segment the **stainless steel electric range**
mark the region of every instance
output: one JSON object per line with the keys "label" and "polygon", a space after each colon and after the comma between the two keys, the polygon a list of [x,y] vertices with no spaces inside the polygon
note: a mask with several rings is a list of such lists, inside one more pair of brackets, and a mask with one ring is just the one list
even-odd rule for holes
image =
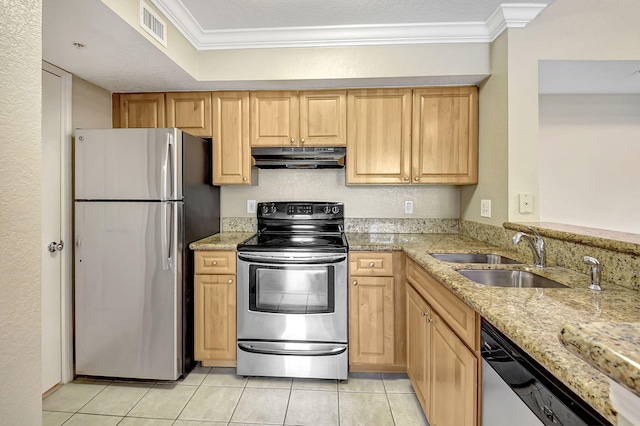
{"label": "stainless steel electric range", "polygon": [[258,234],[238,245],[237,334],[237,375],[340,379],[347,379],[348,361],[347,243],[344,233],[344,207],[342,203],[328,202],[271,202],[258,204]]}

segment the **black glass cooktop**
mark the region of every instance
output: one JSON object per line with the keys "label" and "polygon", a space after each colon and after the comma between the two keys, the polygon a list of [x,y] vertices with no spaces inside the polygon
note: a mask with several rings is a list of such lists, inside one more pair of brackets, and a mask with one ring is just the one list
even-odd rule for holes
{"label": "black glass cooktop", "polygon": [[347,252],[348,246],[346,239],[342,233],[337,233],[333,234],[257,234],[238,245],[238,251],[306,251],[339,252]]}

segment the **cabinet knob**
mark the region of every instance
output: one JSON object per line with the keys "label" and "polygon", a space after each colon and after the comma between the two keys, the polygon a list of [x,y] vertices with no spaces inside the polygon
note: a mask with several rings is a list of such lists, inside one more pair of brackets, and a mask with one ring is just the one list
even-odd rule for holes
{"label": "cabinet knob", "polygon": [[211,264],[212,266],[216,266],[217,265],[217,261],[212,261]]}
{"label": "cabinet knob", "polygon": [[369,265],[369,267],[374,267],[374,262],[370,262]]}
{"label": "cabinet knob", "polygon": [[416,176],[415,178],[414,176],[414,181],[418,182],[420,179],[420,178]]}
{"label": "cabinet knob", "polygon": [[243,176],[242,180],[245,181],[247,181],[247,177],[245,176]]}
{"label": "cabinet knob", "polygon": [[233,283],[233,279],[229,279],[228,282],[228,284],[232,284]]}
{"label": "cabinet knob", "polygon": [[301,138],[301,142],[300,140],[301,144],[304,144],[305,140],[304,138]]}
{"label": "cabinet knob", "polygon": [[409,181],[411,179],[407,176],[406,176],[402,179],[405,181]]}
{"label": "cabinet knob", "polygon": [[353,286],[357,286],[357,280],[354,280],[352,284]]}
{"label": "cabinet knob", "polygon": [[290,140],[291,145],[292,144],[295,144],[295,138],[292,137]]}

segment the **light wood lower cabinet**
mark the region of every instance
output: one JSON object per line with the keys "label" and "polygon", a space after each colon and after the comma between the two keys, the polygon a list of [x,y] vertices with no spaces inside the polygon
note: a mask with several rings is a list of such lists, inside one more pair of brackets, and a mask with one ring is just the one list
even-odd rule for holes
{"label": "light wood lower cabinet", "polygon": [[[479,388],[478,384],[480,367],[479,334],[480,319],[478,315],[413,261],[407,260],[406,268],[407,286],[406,316],[407,320],[407,371],[419,401],[431,426],[475,426],[479,424],[478,408],[479,404]],[[451,317],[450,311],[459,312],[461,308],[458,302],[473,312],[473,320],[466,322],[463,332],[468,334],[462,338],[456,334],[444,319],[445,315]],[[450,300],[432,291],[437,285],[442,294],[446,292],[455,299]],[[470,347],[464,342],[470,340]]]}
{"label": "light wood lower cabinet", "polygon": [[405,299],[403,280],[399,278],[403,271],[402,252],[350,252],[349,304],[349,355],[351,371],[405,371],[405,319],[402,313]]}
{"label": "light wood lower cabinet", "polygon": [[201,361],[203,366],[236,366],[236,253],[231,251],[197,251],[195,255],[194,305],[194,351],[196,360]]}

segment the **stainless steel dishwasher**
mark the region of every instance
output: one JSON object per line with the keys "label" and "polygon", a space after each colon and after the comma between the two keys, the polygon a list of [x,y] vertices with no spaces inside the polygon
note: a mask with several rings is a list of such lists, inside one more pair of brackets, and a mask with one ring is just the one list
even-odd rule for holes
{"label": "stainless steel dishwasher", "polygon": [[610,425],[610,423],[586,403],[487,321],[483,319],[481,348],[482,360],[482,425],[487,426],[533,426],[546,425],[551,426]]}

